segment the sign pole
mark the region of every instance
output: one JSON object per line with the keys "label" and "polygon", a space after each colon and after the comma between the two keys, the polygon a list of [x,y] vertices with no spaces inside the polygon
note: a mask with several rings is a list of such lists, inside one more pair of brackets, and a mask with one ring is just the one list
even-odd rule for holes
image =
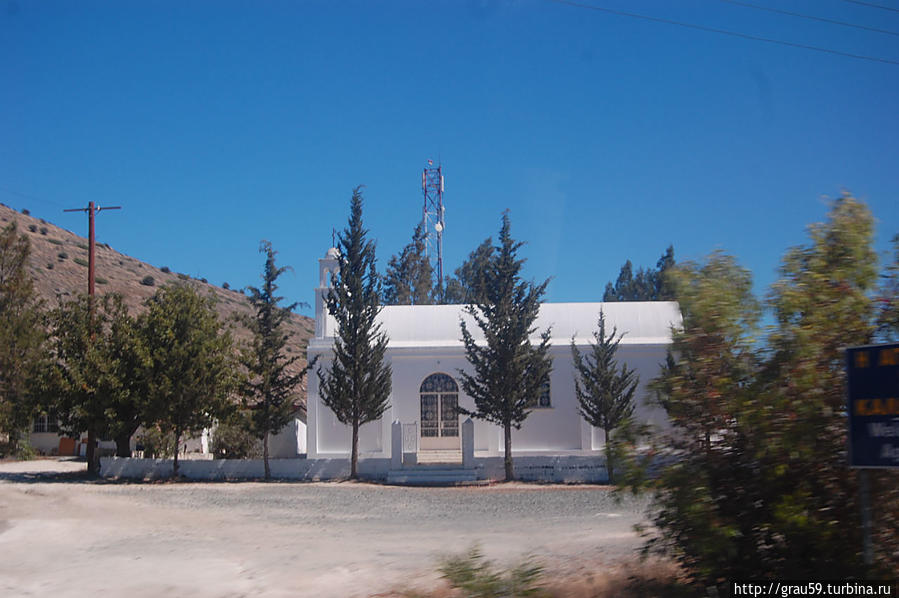
{"label": "sign pole", "polygon": [[873,564],[872,520],[869,479],[869,471],[866,469],[858,469],[859,478],[863,541],[863,553],[864,563],[869,570]]}

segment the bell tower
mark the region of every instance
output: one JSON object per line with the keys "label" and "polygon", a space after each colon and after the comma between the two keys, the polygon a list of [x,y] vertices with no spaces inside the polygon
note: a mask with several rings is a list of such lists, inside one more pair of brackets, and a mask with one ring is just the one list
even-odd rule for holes
{"label": "bell tower", "polygon": [[339,273],[339,249],[332,247],[327,250],[324,257],[319,259],[319,281],[315,293],[315,338],[322,339],[334,336],[335,330],[330,329],[333,325],[333,320],[329,321],[329,316],[326,303],[327,294],[331,286],[331,276]]}

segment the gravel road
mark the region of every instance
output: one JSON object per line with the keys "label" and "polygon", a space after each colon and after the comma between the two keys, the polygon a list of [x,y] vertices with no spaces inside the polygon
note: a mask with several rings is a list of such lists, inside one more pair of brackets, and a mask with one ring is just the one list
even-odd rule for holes
{"label": "gravel road", "polygon": [[356,483],[110,483],[86,480],[52,470],[81,469],[83,464],[50,462],[0,463],[0,584],[0,594],[21,596],[68,595],[188,596],[192,598],[252,596],[364,596],[398,587],[428,587],[436,582],[435,564],[441,555],[463,551],[478,542],[489,558],[508,563],[529,554],[549,566],[567,569],[632,560],[640,542],[632,527],[643,520],[644,503],[633,499],[617,504],[605,488],[593,486],[544,486],[509,484],[469,488],[405,488]]}

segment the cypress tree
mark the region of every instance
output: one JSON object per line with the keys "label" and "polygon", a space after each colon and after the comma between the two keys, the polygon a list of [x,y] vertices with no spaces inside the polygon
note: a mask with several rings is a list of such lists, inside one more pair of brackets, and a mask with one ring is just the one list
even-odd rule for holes
{"label": "cypress tree", "polygon": [[249,375],[241,384],[244,406],[250,408],[249,420],[253,434],[263,442],[264,475],[267,481],[271,477],[269,461],[269,438],[290,422],[297,408],[294,403],[296,392],[305,372],[293,374],[288,369],[299,360],[299,356],[287,358],[285,351],[289,336],[283,325],[299,303],[294,303],[283,307],[278,304],[284,299],[276,295],[278,287],[276,281],[289,267],[276,267],[274,251],[270,242],[262,241],[259,251],[266,254],[262,288],[247,287],[248,299],[255,310],[255,317],[248,319],[247,324],[253,333],[251,345],[242,352],[241,360]]}
{"label": "cypress tree", "polygon": [[613,431],[624,423],[633,414],[634,404],[633,399],[639,380],[635,370],[628,369],[625,363],[619,369],[615,357],[619,344],[624,335],[618,335],[616,326],[607,336],[604,313],[600,312],[597,331],[593,335],[596,342],[591,344],[590,352],[586,355],[582,355],[572,339],[571,347],[575,368],[575,389],[579,404],[578,410],[587,422],[604,431],[607,470],[610,482],[614,482],[614,466],[611,439]]}
{"label": "cypress tree", "polygon": [[503,216],[498,245],[481,273],[484,281],[483,291],[474,303],[465,308],[485,335],[486,345],[479,345],[463,320],[460,325],[467,358],[474,371],[473,375],[459,371],[463,389],[475,400],[475,410],[458,409],[463,413],[502,426],[505,440],[505,477],[507,481],[515,479],[511,450],[511,429],[519,428],[537,402],[552,368],[549,352],[550,330],[543,331],[538,346],[531,345],[530,336],[538,330],[534,325],[548,280],[539,285],[521,280],[520,271],[525,260],[517,258],[517,251],[524,244],[511,239],[508,211]]}
{"label": "cypress tree", "polygon": [[326,302],[329,313],[335,318],[337,325],[332,361],[328,370],[318,367],[319,393],[323,403],[332,410],[339,421],[352,427],[351,464],[351,478],[357,478],[358,446],[359,428],[366,423],[378,420],[387,408],[391,389],[391,368],[384,360],[388,341],[375,320],[380,310],[379,299],[381,295],[380,281],[376,270],[375,243],[366,239],[367,231],[362,227],[362,191],[357,187],[353,192],[348,226],[339,235],[339,271],[332,279]]}
{"label": "cypress tree", "polygon": [[426,240],[423,226],[421,222],[415,228],[411,242],[403,248],[399,256],[393,256],[389,261],[384,282],[384,303],[392,305],[425,305],[431,303],[434,290],[433,269],[426,255]]}
{"label": "cypress tree", "polygon": [[446,278],[440,302],[446,304],[468,304],[477,303],[484,293],[485,278],[494,250],[492,240],[489,236],[473,251],[469,255],[465,262],[454,271],[454,276]]}

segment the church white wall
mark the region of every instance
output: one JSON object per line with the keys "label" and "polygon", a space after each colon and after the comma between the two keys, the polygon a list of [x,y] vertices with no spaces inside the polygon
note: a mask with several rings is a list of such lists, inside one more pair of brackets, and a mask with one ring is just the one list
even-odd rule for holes
{"label": "church white wall", "polygon": [[[604,432],[587,425],[578,412],[574,383],[574,366],[569,345],[557,345],[552,348],[553,366],[551,377],[551,394],[552,408],[534,409],[519,430],[513,430],[513,452],[524,454],[581,454],[604,449]],[[405,348],[389,349],[388,354],[393,373],[390,407],[382,420],[364,425],[360,431],[360,452],[363,456],[385,458],[390,457],[390,422],[397,420],[404,423],[418,422],[420,418],[419,388],[425,378],[434,373],[444,373],[453,377],[460,386],[459,404],[464,408],[474,409],[474,400],[462,391],[458,369],[470,370],[461,348],[451,347],[442,350]],[[307,451],[310,458],[346,456],[350,451],[351,429],[338,422],[331,410],[318,402],[317,376],[311,376],[309,387],[309,431]],[[661,426],[665,425],[664,411],[647,403],[649,398],[648,382],[656,376],[665,358],[666,345],[620,345],[618,360],[639,371],[640,383],[636,396],[637,405],[635,415],[639,421]],[[474,420],[475,451],[481,456],[500,455],[504,451],[502,428],[481,420]],[[588,347],[579,347],[583,353]],[[327,361],[320,361],[324,368]]]}

